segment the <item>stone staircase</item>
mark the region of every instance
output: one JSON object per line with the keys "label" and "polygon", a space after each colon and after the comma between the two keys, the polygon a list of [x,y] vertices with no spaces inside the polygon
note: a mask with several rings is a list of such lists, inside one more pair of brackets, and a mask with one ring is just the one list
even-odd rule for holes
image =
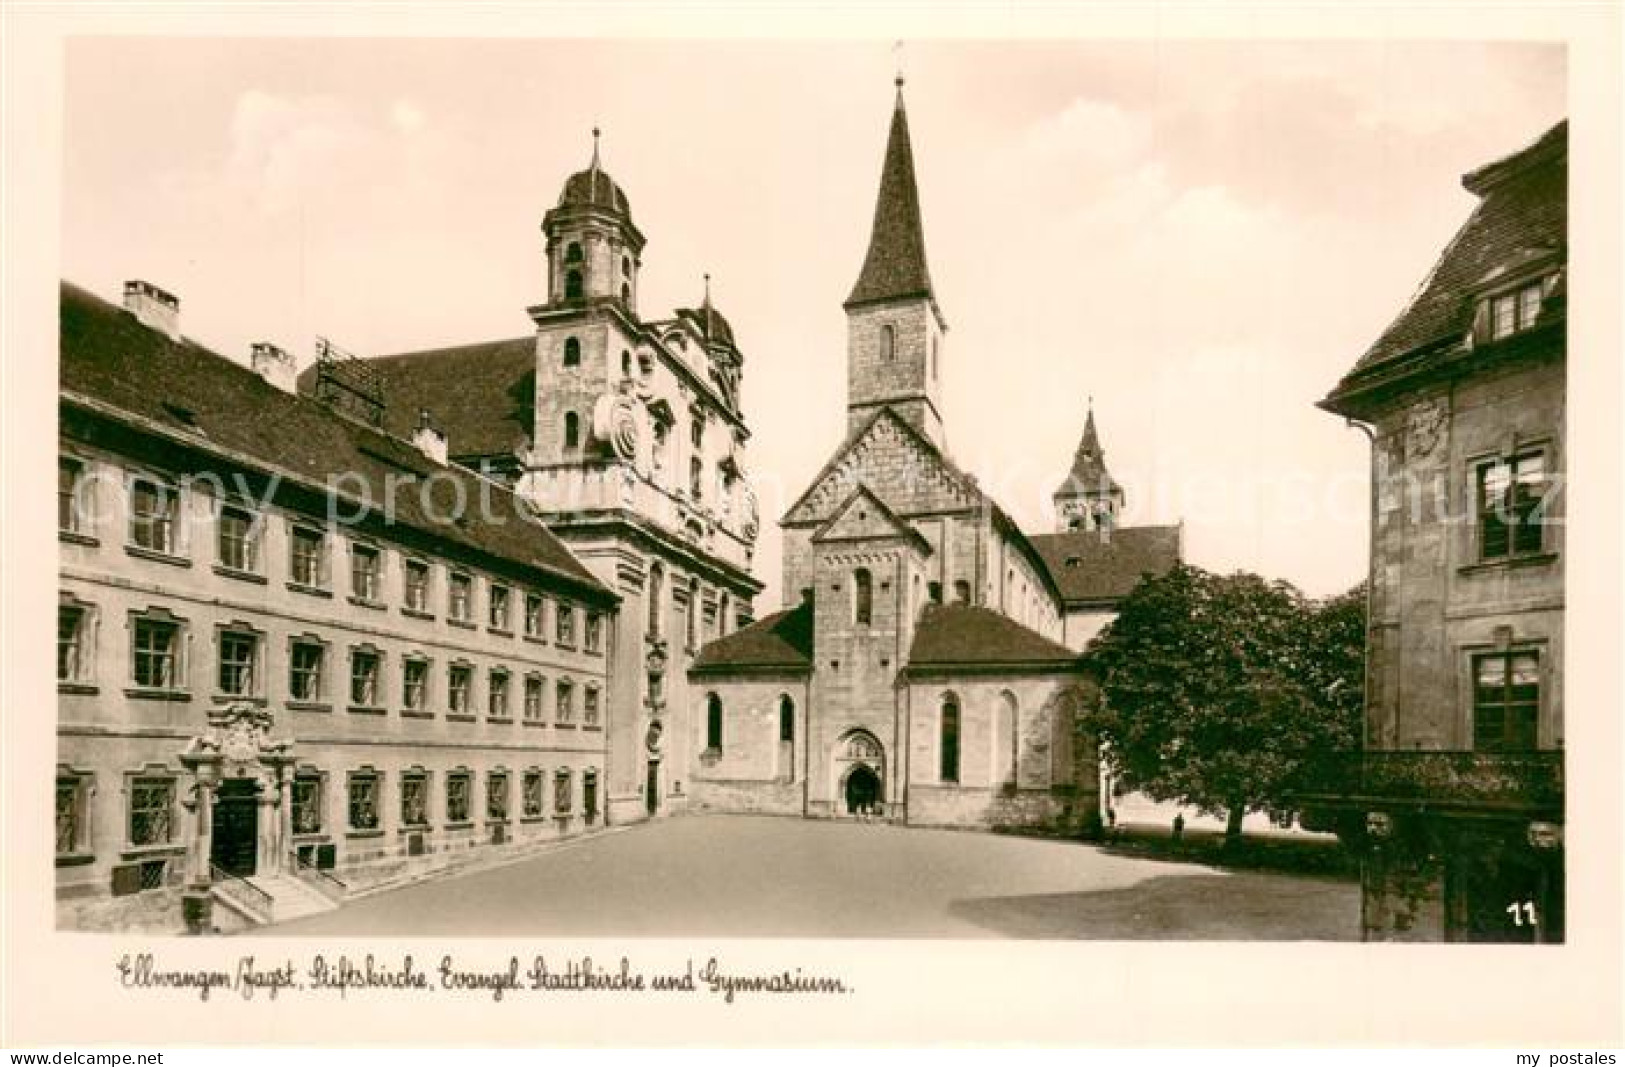
{"label": "stone staircase", "polygon": [[255,876],[247,880],[272,899],[270,922],[280,923],[310,915],[337,909],[337,903],[301,878],[294,875],[284,874],[267,877]]}

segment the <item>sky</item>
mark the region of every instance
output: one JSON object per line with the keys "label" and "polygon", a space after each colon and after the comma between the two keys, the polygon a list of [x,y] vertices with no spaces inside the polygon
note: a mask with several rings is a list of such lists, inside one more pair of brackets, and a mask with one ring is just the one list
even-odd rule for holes
{"label": "sky", "polygon": [[[909,42],[900,50],[931,273],[949,331],[942,362],[948,448],[1030,534],[1055,528],[1049,497],[1068,470],[1091,397],[1108,466],[1128,493],[1124,524],[1183,522],[1186,559],[1211,570],[1247,569],[1324,596],[1350,587],[1366,573],[1368,449],[1363,435],[1313,406],[1397,315],[1475,203],[1459,176],[1532,141],[1566,114],[1563,46],[1531,43],[1147,41]],[[522,336],[545,287],[541,222],[567,175],[588,163],[593,126],[602,128],[602,164],[624,188],[645,237],[639,310],[650,319],[699,300],[704,273],[743,350],[748,466],[765,521],[754,570],[767,585],[759,611],[779,602],[778,518],[837,448],[845,428],[845,299],[866,249],[899,57],[891,42],[76,38],[66,50],[62,274],[115,301],[126,278],[146,278],[180,297],[183,332],[233,359],[270,340],[309,362],[317,334],[361,355]]]}

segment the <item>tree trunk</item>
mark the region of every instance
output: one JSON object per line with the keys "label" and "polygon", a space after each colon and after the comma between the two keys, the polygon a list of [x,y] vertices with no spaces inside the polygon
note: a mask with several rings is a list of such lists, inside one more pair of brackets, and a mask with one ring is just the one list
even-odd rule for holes
{"label": "tree trunk", "polygon": [[1226,846],[1233,845],[1240,840],[1242,833],[1242,824],[1246,811],[1246,806],[1244,802],[1235,802],[1230,805],[1229,809],[1224,842]]}

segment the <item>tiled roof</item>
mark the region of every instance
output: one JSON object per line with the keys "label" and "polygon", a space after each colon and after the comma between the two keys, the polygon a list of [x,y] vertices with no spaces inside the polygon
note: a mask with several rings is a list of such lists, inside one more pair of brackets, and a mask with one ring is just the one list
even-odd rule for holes
{"label": "tiled roof", "polygon": [[[384,430],[406,439],[417,425],[420,410],[428,410],[436,427],[446,434],[451,457],[509,456],[528,443],[534,427],[536,349],[533,336],[369,358],[364,363],[380,380],[384,397]],[[313,390],[314,366],[300,374],[301,393]]]}
{"label": "tiled roof", "polygon": [[1180,561],[1181,526],[1116,527],[1106,534],[1096,531],[1076,531],[1031,536],[1031,541],[1044,560],[1066,603],[1112,600],[1126,596],[1145,574],[1161,575]]}
{"label": "tiled roof", "polygon": [[909,655],[908,669],[927,667],[1066,667],[1078,663],[1078,654],[995,611],[981,606],[932,604],[923,608]]}
{"label": "tiled roof", "polygon": [[703,647],[689,670],[694,673],[729,673],[738,671],[769,670],[805,671],[811,668],[813,648],[812,607],[804,603],[791,609],[766,616],[731,634],[713,641]]}
{"label": "tiled roof", "polygon": [[1364,370],[1435,345],[1463,338],[1471,325],[1474,309],[1466,297],[1471,290],[1490,281],[1507,267],[1532,257],[1564,251],[1567,239],[1567,121],[1560,122],[1528,148],[1465,175],[1463,184],[1482,199],[1452,240],[1412,300],[1358,362],[1344,384]]}
{"label": "tiled roof", "polygon": [[[409,443],[336,413],[315,400],[282,392],[246,367],[187,340],[175,341],[139,323],[129,312],[69,283],[62,283],[60,301],[61,387],[65,403],[85,402],[112,411],[123,421],[147,420],[191,447],[326,486],[335,484],[356,495],[360,478],[373,502],[393,501],[393,523],[441,544],[513,566],[542,571],[605,600],[612,596],[551,532],[530,517],[513,494],[458,467],[438,467]],[[386,492],[386,479],[414,475],[425,480],[439,473],[426,511],[421,488]],[[471,504],[489,501],[489,519],[472,505],[460,521],[449,521],[459,495]]]}
{"label": "tiled roof", "polygon": [[934,296],[925,251],[922,221],[906,114],[900,88],[893,114],[867,254],[859,276],[844,306],[909,297]]}

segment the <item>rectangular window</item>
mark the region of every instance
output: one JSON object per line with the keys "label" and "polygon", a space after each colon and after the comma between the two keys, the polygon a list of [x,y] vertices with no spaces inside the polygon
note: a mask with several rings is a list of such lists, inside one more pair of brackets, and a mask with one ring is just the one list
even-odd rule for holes
{"label": "rectangular window", "polygon": [[561,600],[556,607],[556,632],[555,639],[557,644],[563,646],[572,646],[574,642],[574,633],[575,611],[574,606]]}
{"label": "rectangular window", "polygon": [[171,555],[177,554],[176,525],[179,503],[178,494],[173,487],[146,479],[137,479],[131,483],[130,498],[130,541],[134,546],[153,552]]}
{"label": "rectangular window", "polygon": [[453,620],[461,622],[472,622],[472,577],[465,573],[453,573],[450,578],[448,600],[448,615]]}
{"label": "rectangular window", "polygon": [[153,619],[139,618],[134,621],[132,635],[133,682],[138,687],[156,689],[173,689],[179,686],[178,658],[179,628],[175,624]]}
{"label": "rectangular window", "polygon": [[59,621],[57,651],[57,677],[59,681],[71,682],[80,680],[88,674],[88,665],[85,654],[85,642],[87,622],[87,611],[79,606],[59,605]]}
{"label": "rectangular window", "polygon": [[593,687],[588,687],[584,690],[583,699],[583,724],[590,726],[598,725],[599,718],[599,690]]}
{"label": "rectangular window", "polygon": [[570,773],[566,770],[559,770],[555,776],[555,801],[554,805],[555,813],[561,815],[568,814],[572,807],[572,785]]}
{"label": "rectangular window", "polygon": [[583,806],[585,817],[590,824],[597,816],[597,772],[589,771],[583,775]]}
{"label": "rectangular window", "polygon": [[488,718],[505,720],[510,717],[509,700],[509,676],[506,671],[492,670],[488,677]]}
{"label": "rectangular window", "polygon": [[291,790],[292,808],[291,815],[293,832],[300,835],[319,834],[323,828],[323,779],[318,775],[307,774],[295,776]]}
{"label": "rectangular window", "polygon": [[227,696],[253,696],[256,688],[258,639],[255,634],[241,631],[220,631],[219,638],[218,691]]}
{"label": "rectangular window", "polygon": [[723,721],[723,705],[719,696],[714,693],[707,696],[706,739],[707,751],[718,752],[722,750],[724,736]]}
{"label": "rectangular window", "polygon": [[1517,329],[1517,300],[1515,295],[1505,295],[1493,299],[1491,304],[1492,334],[1493,339],[1500,339],[1510,335]]}
{"label": "rectangular window", "polygon": [[380,654],[370,649],[358,648],[351,652],[351,679],[350,702],[353,707],[374,708],[380,706],[379,678]]}
{"label": "rectangular window", "polygon": [[525,615],[524,632],[525,636],[536,639],[543,639],[545,635],[545,614],[544,599],[538,594],[527,594],[525,604]]}
{"label": "rectangular window", "polygon": [[351,552],[352,595],[357,599],[369,602],[377,602],[381,595],[381,556],[377,549],[369,545],[353,544]]}
{"label": "rectangular window", "polygon": [[510,590],[506,587],[493,584],[490,588],[489,599],[489,627],[494,630],[507,632],[510,628]]}
{"label": "rectangular window", "polygon": [[173,778],[141,777],[130,780],[128,841],[134,848],[169,844],[173,838],[173,812],[175,793],[175,782]]}
{"label": "rectangular window", "polygon": [[1477,472],[1477,498],[1480,558],[1486,560],[1539,553],[1544,546],[1542,504],[1544,500],[1546,484],[1544,453],[1531,452],[1479,465]]}
{"label": "rectangular window", "polygon": [[66,457],[59,457],[58,510],[58,530],[64,532],[81,532],[84,527],[84,509],[81,495],[84,482],[84,464],[78,460]]}
{"label": "rectangular window", "polygon": [[59,857],[84,851],[87,838],[86,829],[86,798],[85,779],[75,776],[63,776],[56,779],[55,827],[56,853]]}
{"label": "rectangular window", "polygon": [[314,703],[322,700],[325,650],[323,645],[314,641],[302,640],[292,643],[290,650],[290,667],[289,686],[290,698],[295,701]]}
{"label": "rectangular window", "polygon": [[324,588],[326,579],[326,538],[322,532],[313,528],[296,526],[291,529],[290,578],[294,584],[310,588]]}
{"label": "rectangular window", "polygon": [[544,783],[542,771],[532,770],[525,773],[522,783],[522,815],[526,818],[540,817],[544,812]]}
{"label": "rectangular window", "polygon": [[424,561],[410,560],[405,563],[405,606],[408,610],[424,613],[429,613],[430,593],[429,589],[430,577],[429,565]]}
{"label": "rectangular window", "polygon": [[404,708],[413,711],[423,711],[427,706],[427,682],[429,671],[429,663],[422,659],[408,659],[403,662],[402,699]]}
{"label": "rectangular window", "polygon": [[446,821],[450,824],[467,823],[470,818],[470,774],[465,771],[455,771],[448,774],[446,780]]}
{"label": "rectangular window", "polygon": [[555,718],[556,723],[567,723],[572,721],[574,712],[573,703],[573,684],[567,680],[559,680],[556,685]]}
{"label": "rectangular window", "polygon": [[1513,292],[1493,297],[1490,302],[1491,338],[1498,340],[1533,327],[1538,320],[1544,296],[1544,282],[1537,281]]}
{"label": "rectangular window", "polygon": [[544,682],[541,677],[526,677],[523,712],[524,721],[534,723],[543,722],[544,715],[543,708]]}
{"label": "rectangular window", "polygon": [[260,524],[252,513],[236,508],[221,508],[217,525],[218,543],[218,561],[223,568],[246,573],[257,573],[259,569],[259,536]]}
{"label": "rectangular window", "polygon": [[1518,315],[1518,325],[1520,330],[1532,328],[1538,318],[1543,296],[1542,285],[1536,284],[1523,288],[1518,295],[1519,308]]}
{"label": "rectangular window", "polygon": [[462,665],[454,665],[449,668],[448,679],[448,708],[451,714],[467,715],[470,711],[470,694],[472,675],[472,668]]}
{"label": "rectangular window", "polygon": [[696,457],[690,459],[689,491],[691,496],[696,502],[702,498],[703,466],[700,458]]}
{"label": "rectangular window", "polygon": [[377,773],[365,772],[354,772],[348,778],[348,817],[350,829],[358,831],[371,831],[379,828],[379,797],[380,781]]}
{"label": "rectangular window", "polygon": [[506,772],[492,771],[487,774],[487,820],[497,822],[504,822],[508,820],[509,804],[509,777]]}
{"label": "rectangular window", "polygon": [[586,653],[599,654],[602,650],[602,616],[597,611],[590,611],[586,614],[585,621],[584,645]]}
{"label": "rectangular window", "polygon": [[428,824],[428,804],[429,786],[427,774],[421,771],[409,771],[403,773],[401,781],[401,822],[406,827],[422,827]]}
{"label": "rectangular window", "polygon": [[1473,748],[1478,751],[1526,751],[1538,748],[1538,722],[1540,698],[1539,654],[1531,649],[1475,656],[1473,660],[1474,680],[1474,727]]}

